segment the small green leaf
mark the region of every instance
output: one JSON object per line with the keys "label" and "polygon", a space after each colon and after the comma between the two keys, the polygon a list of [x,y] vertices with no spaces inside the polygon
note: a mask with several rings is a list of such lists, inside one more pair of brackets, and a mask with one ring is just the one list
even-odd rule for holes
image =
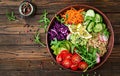
{"label": "small green leaf", "polygon": [[15,18],[14,13],[13,11],[11,12],[6,12],[6,15],[9,21],[13,21],[16,20],[16,16]]}
{"label": "small green leaf", "polygon": [[55,17],[60,23],[64,23],[65,22],[64,18],[60,18],[59,16],[55,15]]}
{"label": "small green leaf", "polygon": [[46,46],[41,42],[40,37],[40,33],[36,33],[35,38],[34,39],[35,43],[42,45],[44,47]]}
{"label": "small green leaf", "polygon": [[68,18],[68,14],[66,14],[66,21]]}
{"label": "small green leaf", "polygon": [[45,20],[40,20],[37,22],[41,23]]}

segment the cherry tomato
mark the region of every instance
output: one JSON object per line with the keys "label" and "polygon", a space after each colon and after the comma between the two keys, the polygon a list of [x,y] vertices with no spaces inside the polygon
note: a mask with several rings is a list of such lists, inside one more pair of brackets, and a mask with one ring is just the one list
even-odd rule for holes
{"label": "cherry tomato", "polygon": [[62,58],[62,54],[58,54],[56,57],[57,64],[58,62],[60,64],[61,63],[63,59]]}
{"label": "cherry tomato", "polygon": [[65,53],[69,53],[69,51],[67,50],[63,50],[60,52],[61,54]]}
{"label": "cherry tomato", "polygon": [[76,70],[78,69],[78,65],[76,64],[72,64],[71,67],[71,69],[75,71]]}
{"label": "cherry tomato", "polygon": [[63,59],[71,59],[72,55],[71,53],[67,53],[67,54],[63,56]]}
{"label": "cherry tomato", "polygon": [[79,55],[75,53],[75,55],[74,53],[71,59],[72,63],[77,64],[83,59],[79,56]]}
{"label": "cherry tomato", "polygon": [[62,61],[62,65],[66,68],[70,68],[72,64],[71,60],[70,59],[66,59]]}
{"label": "cherry tomato", "polygon": [[62,58],[65,59],[66,58],[70,58],[71,54],[71,52],[70,54],[68,50],[64,50],[59,54],[62,54]]}
{"label": "cherry tomato", "polygon": [[86,62],[82,61],[81,61],[78,66],[80,68],[78,69],[85,70],[88,66],[88,64]]}

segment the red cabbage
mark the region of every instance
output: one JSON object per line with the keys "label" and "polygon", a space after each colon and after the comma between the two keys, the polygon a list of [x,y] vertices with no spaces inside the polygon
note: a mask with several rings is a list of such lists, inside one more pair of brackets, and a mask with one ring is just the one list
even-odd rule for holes
{"label": "red cabbage", "polygon": [[68,27],[63,24],[56,21],[55,20],[54,24],[53,24],[48,32],[48,35],[50,40],[54,40],[55,37],[57,40],[65,40],[67,36],[70,32],[68,28]]}

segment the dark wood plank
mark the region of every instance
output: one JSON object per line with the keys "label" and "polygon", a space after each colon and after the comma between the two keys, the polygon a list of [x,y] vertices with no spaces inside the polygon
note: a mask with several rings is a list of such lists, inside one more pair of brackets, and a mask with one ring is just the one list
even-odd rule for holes
{"label": "dark wood plank", "polygon": [[[105,2],[107,1],[103,2],[94,2],[96,1],[92,2],[88,2],[78,1],[80,0],[74,1],[72,2],[68,0],[69,1],[58,1],[60,0],[56,1],[52,1],[50,0],[50,2],[48,1],[34,1],[33,3],[37,5],[37,10],[36,14],[41,14],[42,12],[41,11],[45,9],[49,11],[51,14],[55,13],[63,8],[65,8],[67,6],[81,4],[85,4],[93,6],[99,9],[104,12],[119,13],[120,12],[119,8],[116,7],[120,7],[120,2]],[[11,10],[13,11],[17,14],[19,14],[18,8],[21,2],[22,1],[16,2],[3,1],[1,2],[0,3],[0,9],[3,11],[0,11],[0,14],[5,14],[8,9],[8,11]],[[59,9],[56,9],[57,8]],[[110,8],[112,9],[109,9]]]}
{"label": "dark wood plank", "polygon": [[46,47],[39,47],[38,45],[24,46],[23,45],[19,46],[18,45],[14,46],[10,45],[12,46],[0,46],[0,60],[3,60],[1,61],[6,60],[49,60],[49,58],[50,56],[48,51]]}
{"label": "dark wood plank", "polygon": [[[9,35],[2,34],[4,35],[0,35],[0,45],[22,45],[20,44],[25,45],[33,45],[36,43],[33,41],[34,39],[35,34],[29,34],[17,35],[13,35],[7,34]],[[41,40],[44,44],[46,40],[45,34],[40,34]],[[8,38],[9,38],[9,39],[8,40]]]}
{"label": "dark wood plank", "polygon": [[[26,75],[23,75],[26,76],[30,74],[32,74],[29,76],[31,76],[35,75],[36,76],[34,73],[35,72],[39,72],[38,76],[39,75],[43,75],[42,76],[48,75],[46,76],[51,75],[59,76],[57,75],[59,74],[60,76],[63,75],[67,75],[71,76],[75,75],[76,76],[80,76],[81,74],[76,72],[72,72],[65,69],[60,69],[61,67],[55,64],[49,62],[52,60],[48,61],[49,60],[45,61],[25,61],[21,60],[23,61],[3,61],[0,65],[1,68],[0,69],[1,70],[0,73],[3,72],[3,73],[7,71],[11,74],[13,72],[30,72]],[[90,76],[93,76],[94,72],[98,73],[97,74],[97,76],[98,76],[99,73],[101,76],[105,75],[114,76],[119,76],[120,72],[119,70],[120,66],[117,64],[114,64],[115,62],[112,62],[113,60],[110,61],[108,58],[108,61],[106,63],[96,70],[93,72],[84,73],[86,74],[90,74]],[[118,61],[116,61],[116,63],[118,63]],[[14,73],[15,75],[17,74],[15,73]],[[7,64],[8,63],[10,64]]]}

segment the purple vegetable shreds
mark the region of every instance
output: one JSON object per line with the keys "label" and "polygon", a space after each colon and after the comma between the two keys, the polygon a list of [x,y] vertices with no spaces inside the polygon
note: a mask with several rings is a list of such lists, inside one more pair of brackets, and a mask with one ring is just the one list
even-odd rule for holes
{"label": "purple vegetable shreds", "polygon": [[70,32],[68,28],[68,27],[63,24],[56,21],[55,22],[51,28],[50,29],[48,33],[49,37],[50,40],[54,40],[52,39],[57,38],[57,40],[65,40],[67,36]]}

